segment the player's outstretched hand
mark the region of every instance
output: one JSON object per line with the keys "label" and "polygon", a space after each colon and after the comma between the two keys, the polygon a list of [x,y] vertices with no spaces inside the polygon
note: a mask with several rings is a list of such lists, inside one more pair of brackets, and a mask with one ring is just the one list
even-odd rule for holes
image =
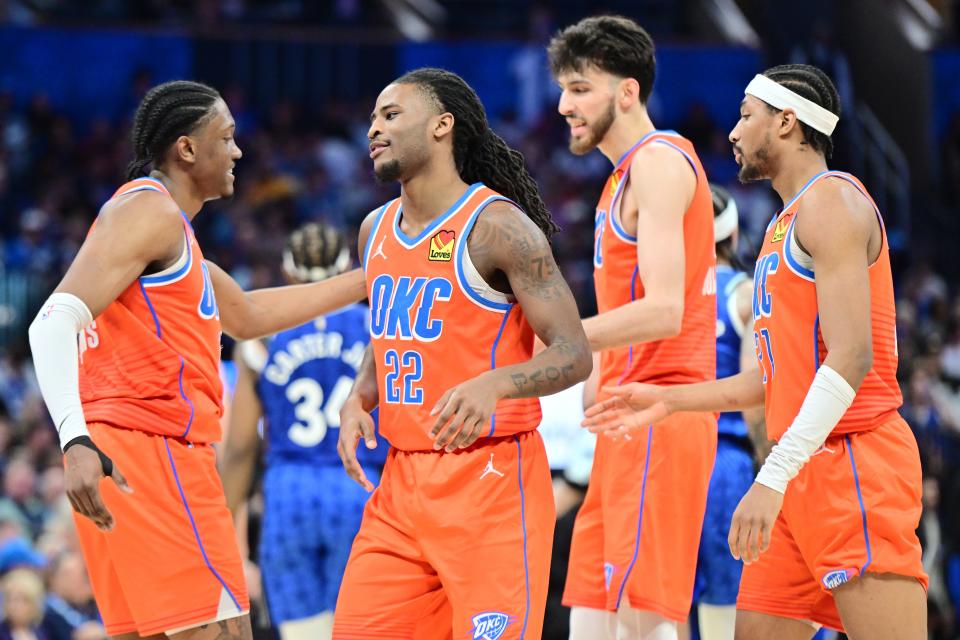
{"label": "player's outstretched hand", "polygon": [[101,531],[109,531],[113,529],[114,519],[102,499],[98,482],[108,475],[123,492],[130,493],[134,492],[117,466],[87,438],[88,444],[77,444],[68,447],[64,455],[65,473],[65,487],[67,496],[74,510],[91,520]]}
{"label": "player's outstretched hand", "polygon": [[605,432],[612,436],[627,435],[632,431],[649,425],[664,419],[673,412],[666,399],[664,387],[639,383],[631,383],[621,386],[604,386],[600,393],[607,398],[587,408],[582,425],[592,432],[597,433]]}
{"label": "player's outstretched hand", "polygon": [[742,559],[745,564],[749,564],[757,560],[761,554],[768,549],[773,528],[783,503],[783,494],[765,486],[755,482],[741,500],[733,514],[728,540],[729,547],[734,558]]}
{"label": "player's outstretched hand", "polygon": [[499,397],[497,393],[493,372],[487,371],[446,391],[432,409],[430,415],[437,417],[429,432],[430,437],[434,438],[434,450],[444,449],[449,452],[468,447],[487,431]]}
{"label": "player's outstretched hand", "polygon": [[356,453],[359,440],[363,439],[368,449],[375,449],[377,445],[374,422],[370,413],[363,409],[360,397],[350,394],[340,411],[340,430],[337,451],[347,474],[369,492],[373,491],[374,485],[370,482],[358,460]]}

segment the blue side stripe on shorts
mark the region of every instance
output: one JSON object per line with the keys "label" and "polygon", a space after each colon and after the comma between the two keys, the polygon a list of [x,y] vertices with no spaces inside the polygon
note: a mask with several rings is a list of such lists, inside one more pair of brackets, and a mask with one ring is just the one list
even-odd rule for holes
{"label": "blue side stripe on shorts", "polygon": [[645,457],[643,477],[642,481],[638,520],[634,554],[628,566],[623,578],[618,592],[616,605],[619,610],[623,592],[630,574],[636,562],[638,556],[642,524],[647,476],[652,445],[652,424],[648,426],[647,449]]}
{"label": "blue side stripe on shorts", "polygon": [[525,579],[526,599],[526,604],[524,612],[524,620],[520,635],[520,640],[524,639],[529,616],[530,600],[530,586],[529,569],[527,553],[527,535],[525,521],[525,505],[523,485],[522,451],[519,436],[514,434],[514,439],[517,445],[518,451],[518,478],[520,491],[521,507],[521,521],[523,537],[523,550]]}
{"label": "blue side stripe on shorts", "polygon": [[183,504],[191,524],[195,538],[205,563],[211,572],[227,592],[239,612],[242,610],[238,601],[223,579],[210,562],[199,534],[197,526],[184,493],[169,445],[169,440],[164,437],[164,442],[175,481]]}
{"label": "blue side stripe on shorts", "polygon": [[849,435],[845,435],[845,439],[847,444],[848,452],[853,472],[854,480],[861,513],[863,530],[867,556],[866,563],[860,568],[861,576],[870,565],[872,561],[872,553],[868,530],[867,517],[864,504],[856,465],[853,453],[852,443]]}

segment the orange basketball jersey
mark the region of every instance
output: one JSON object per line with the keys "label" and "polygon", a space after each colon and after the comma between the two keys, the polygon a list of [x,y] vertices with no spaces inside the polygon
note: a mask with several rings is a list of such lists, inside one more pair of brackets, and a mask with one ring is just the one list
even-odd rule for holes
{"label": "orange basketball jersey", "polygon": [[852,404],[832,433],[839,434],[868,430],[895,418],[903,399],[896,379],[897,356],[894,294],[887,239],[880,212],[860,181],[850,174],[828,171],[814,176],[771,222],[767,229],[755,270],[753,307],[755,326],[754,341],[763,375],[768,436],[773,440],[781,437],[796,416],[819,367],[828,355],[819,326],[815,273],[809,259],[795,244],[794,231],[797,218],[801,211],[804,193],[819,180],[830,177],[845,180],[855,186],[872,204],[881,223],[882,243],[880,254],[869,270],[873,355],[873,365],[861,385]]}
{"label": "orange basketball jersey", "polygon": [[[218,372],[221,328],[218,310],[210,277],[189,220],[183,215],[184,252],[174,265],[160,272],[139,277],[86,328],[80,337],[80,393],[86,421],[205,443],[219,440],[222,388]],[[141,178],[125,184],[114,194],[113,199],[145,189],[169,195],[161,182],[150,178]]]}
{"label": "orange basketball jersey", "polygon": [[596,209],[595,224],[594,279],[599,313],[628,304],[644,297],[644,286],[638,274],[637,259],[637,238],[626,232],[621,223],[619,214],[621,200],[633,157],[640,149],[649,144],[663,144],[674,148],[686,158],[696,174],[696,187],[694,197],[684,216],[683,226],[685,257],[684,307],[681,331],[677,337],[601,351],[600,386],[632,382],[642,382],[671,385],[715,379],[716,289],[716,263],[713,230],[713,204],[706,175],[691,143],[674,131],[653,131],[642,138],[621,158],[606,183]]}
{"label": "orange basketball jersey", "polygon": [[[471,262],[466,240],[478,217],[489,203],[507,199],[477,182],[452,206],[415,237],[408,237],[399,226],[403,213],[400,198],[387,203],[380,209],[365,247],[363,259],[371,311],[371,334],[376,363],[380,400],[380,432],[395,447],[402,450],[433,450],[433,442],[427,433],[436,418],[428,414],[446,390],[483,372],[528,360],[532,355],[534,334],[518,305],[510,298],[487,287]],[[500,400],[485,436],[503,436],[536,429],[541,417],[538,398]]]}

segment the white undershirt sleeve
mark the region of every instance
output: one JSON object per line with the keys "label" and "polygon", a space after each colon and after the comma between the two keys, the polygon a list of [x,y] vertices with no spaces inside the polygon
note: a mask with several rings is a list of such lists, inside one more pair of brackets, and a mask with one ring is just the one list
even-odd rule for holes
{"label": "white undershirt sleeve", "polygon": [[781,493],[785,492],[787,486],[813,454],[824,442],[853,402],[856,392],[840,374],[826,365],[821,365],[794,421],[771,451],[756,478],[756,482]]}
{"label": "white undershirt sleeve", "polygon": [[79,361],[78,334],[93,321],[91,312],[83,301],[70,293],[54,293],[48,298],[29,328],[29,339],[36,373],[41,393],[59,434],[61,448],[76,437],[89,435],[83,413],[79,392]]}

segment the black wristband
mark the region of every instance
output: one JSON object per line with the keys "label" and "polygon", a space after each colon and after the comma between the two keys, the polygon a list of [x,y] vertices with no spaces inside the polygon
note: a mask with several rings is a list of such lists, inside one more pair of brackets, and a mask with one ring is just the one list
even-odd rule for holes
{"label": "black wristband", "polygon": [[89,436],[84,435],[73,438],[64,445],[63,450],[64,455],[73,445],[78,445],[86,447],[94,451],[98,454],[101,463],[103,476],[112,476],[113,468],[112,460],[98,448]]}

